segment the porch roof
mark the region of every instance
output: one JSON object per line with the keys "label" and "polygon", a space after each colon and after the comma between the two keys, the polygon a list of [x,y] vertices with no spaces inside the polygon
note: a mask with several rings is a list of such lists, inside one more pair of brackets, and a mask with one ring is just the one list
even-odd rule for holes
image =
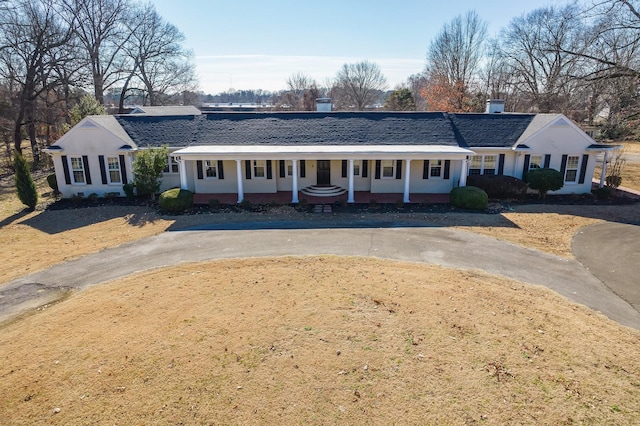
{"label": "porch roof", "polygon": [[315,146],[299,145],[205,145],[201,146],[193,146],[174,151],[171,155],[186,159],[199,159],[206,157],[238,159],[349,159],[412,159],[416,158],[424,159],[425,157],[443,159],[463,159],[470,155],[474,155],[473,151],[455,146],[439,145],[319,145]]}

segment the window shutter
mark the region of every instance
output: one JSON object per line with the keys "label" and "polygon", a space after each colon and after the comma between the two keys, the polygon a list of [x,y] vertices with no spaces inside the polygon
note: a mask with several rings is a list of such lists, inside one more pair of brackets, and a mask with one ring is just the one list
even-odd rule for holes
{"label": "window shutter", "polygon": [[99,155],[99,160],[100,170],[101,174],[102,184],[106,184],[108,183],[107,179],[106,170],[105,159],[103,155]]}
{"label": "window shutter", "polygon": [[69,167],[67,156],[63,155],[61,157],[63,168],[65,180],[65,183],[69,185],[71,182]]}
{"label": "window shutter", "polygon": [[196,165],[197,163],[197,177],[200,181],[201,180],[204,178],[203,165],[203,161],[201,160],[197,160]]}
{"label": "window shutter", "polygon": [[92,184],[91,176],[90,174],[89,165],[88,156],[82,156],[84,168],[85,169],[86,181],[87,184]]}
{"label": "window shutter", "polygon": [[444,165],[444,179],[450,179],[450,160],[445,160]]}
{"label": "window shutter", "polygon": [[504,169],[505,155],[504,153],[499,155],[499,159],[498,170],[497,174],[499,175],[503,175],[504,173]]}
{"label": "window shutter", "polygon": [[267,179],[272,179],[272,160],[267,160],[266,163],[266,171]]}
{"label": "window shutter", "polygon": [[580,173],[579,178],[579,183],[581,184],[585,183],[586,171],[588,165],[589,155],[586,154],[582,156],[582,161]]}
{"label": "window shutter", "polygon": [[562,158],[561,166],[561,170],[560,171],[563,176],[563,180],[564,180],[564,176],[565,174],[568,155],[563,155]]}
{"label": "window shutter", "polygon": [[423,174],[422,178],[425,179],[429,179],[429,167],[430,161],[428,160],[424,160],[423,165]]}
{"label": "window shutter", "polygon": [[245,160],[245,178],[249,180],[251,179],[251,160]]}
{"label": "window shutter", "polygon": [[348,173],[347,171],[348,167],[348,163],[347,160],[342,160],[342,178],[346,178]]}
{"label": "window shutter", "polygon": [[368,168],[369,160],[362,160],[362,169],[361,174],[362,178],[367,178],[368,176]]}
{"label": "window shutter", "polygon": [[544,163],[544,168],[549,168],[550,164],[551,155],[550,154],[546,154],[545,156]]}
{"label": "window shutter", "polygon": [[526,154],[524,158],[524,162],[523,166],[522,177],[523,180],[526,180],[528,173],[530,165],[530,154]]}
{"label": "window shutter", "polygon": [[380,179],[381,173],[381,160],[376,160],[375,167],[375,179]]}
{"label": "window shutter", "polygon": [[396,165],[396,179],[402,179],[402,160],[397,160]]}
{"label": "window shutter", "polygon": [[281,178],[285,178],[286,176],[285,164],[285,160],[279,160],[279,177]]}
{"label": "window shutter", "polygon": [[301,178],[305,178],[306,176],[306,161],[304,160],[300,160],[300,176]]}
{"label": "window shutter", "polygon": [[126,170],[125,156],[123,155],[119,155],[119,160],[121,172],[122,182],[124,184],[128,184],[128,182]]}
{"label": "window shutter", "polygon": [[223,162],[222,160],[218,160],[217,164],[218,172],[218,179],[224,179],[224,175]]}

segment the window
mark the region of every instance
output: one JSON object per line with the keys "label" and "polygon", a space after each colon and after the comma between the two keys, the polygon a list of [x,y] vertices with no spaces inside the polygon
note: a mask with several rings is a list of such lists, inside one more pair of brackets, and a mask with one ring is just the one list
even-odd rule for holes
{"label": "window", "polygon": [[541,155],[532,155],[530,158],[529,169],[530,170],[528,171],[537,169],[542,168],[543,162],[543,156]]}
{"label": "window", "polygon": [[429,164],[429,176],[432,178],[438,178],[442,177],[442,169],[443,161],[441,160],[431,160]]}
{"label": "window", "polygon": [[218,176],[217,161],[209,160],[205,160],[205,174],[207,178],[218,178]]}
{"label": "window", "polygon": [[494,155],[490,155],[488,156],[484,156],[483,173],[485,175],[495,175],[496,173],[496,156]]}
{"label": "window", "polygon": [[381,162],[382,174],[382,178],[395,178],[395,161],[393,160],[382,160]]}
{"label": "window", "polygon": [[286,176],[288,177],[292,177],[293,175],[293,161],[291,160],[287,160],[286,163]]}
{"label": "window", "polygon": [[83,162],[82,157],[70,157],[72,173],[73,181],[74,184],[86,184],[84,166]]}
{"label": "window", "polygon": [[470,160],[469,169],[469,175],[496,175],[496,164],[497,156],[493,155],[487,155],[485,156],[472,156]]}
{"label": "window", "polygon": [[353,165],[354,171],[354,176],[360,176],[360,173],[362,160],[354,160],[354,167]]}
{"label": "window", "polygon": [[565,182],[576,182],[578,173],[579,165],[579,156],[568,156],[566,165],[565,174],[565,179],[564,177]]}
{"label": "window", "polygon": [[266,160],[253,160],[253,177],[256,178],[264,178],[265,176],[266,164]]}
{"label": "window", "polygon": [[119,157],[107,157],[108,175],[108,179],[110,184],[116,184],[122,182],[121,176],[120,167]]}
{"label": "window", "polygon": [[179,164],[177,160],[174,157],[170,155],[168,159],[167,164],[164,169],[162,173],[179,173]]}

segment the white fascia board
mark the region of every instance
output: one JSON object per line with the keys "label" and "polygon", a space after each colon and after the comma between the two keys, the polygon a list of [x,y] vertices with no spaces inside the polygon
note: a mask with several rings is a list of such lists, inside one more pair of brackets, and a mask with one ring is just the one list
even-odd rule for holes
{"label": "white fascia board", "polygon": [[210,157],[234,159],[339,159],[423,159],[427,157],[442,159],[463,159],[470,155],[474,155],[474,152],[463,148],[440,145],[359,145],[338,146],[334,145],[312,146],[295,146],[291,145],[281,146],[252,145],[240,146],[210,145],[184,148],[173,152],[172,155],[187,160],[196,160],[205,157]]}

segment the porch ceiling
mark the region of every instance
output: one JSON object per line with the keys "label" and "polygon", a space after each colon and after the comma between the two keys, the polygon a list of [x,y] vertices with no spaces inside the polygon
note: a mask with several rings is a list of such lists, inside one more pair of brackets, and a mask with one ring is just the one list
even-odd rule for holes
{"label": "porch ceiling", "polygon": [[274,145],[248,145],[244,146],[232,145],[210,145],[188,147],[173,152],[172,155],[188,160],[198,159],[204,157],[226,158],[233,159],[256,159],[263,158],[268,159],[377,159],[387,158],[398,159],[423,159],[427,157],[443,159],[463,159],[470,155],[474,155],[473,151],[457,147],[441,145],[330,145],[308,146]]}

